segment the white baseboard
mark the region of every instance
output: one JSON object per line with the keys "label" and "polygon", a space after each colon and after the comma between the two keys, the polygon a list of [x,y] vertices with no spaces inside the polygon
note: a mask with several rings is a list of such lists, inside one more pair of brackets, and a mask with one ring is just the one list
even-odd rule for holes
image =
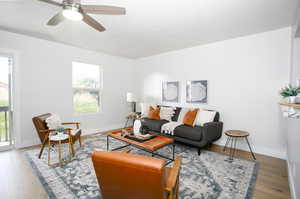
{"label": "white baseboard", "polygon": [[[103,132],[115,129],[122,128],[124,125],[124,123],[120,124],[116,124],[108,125],[107,126],[96,129],[82,129],[82,135],[87,135],[94,134],[99,132]],[[41,144],[37,136],[36,139],[32,140],[23,140],[18,144],[15,145],[15,148],[18,149],[33,146]]]}
{"label": "white baseboard", "polygon": [[[286,160],[287,159],[287,155],[286,150],[277,150],[265,147],[252,145],[251,146],[254,153],[260,154],[273,157],[282,159]],[[237,149],[246,151],[250,152],[250,151],[247,144],[246,145],[246,141],[244,144],[239,144],[237,145]],[[216,144],[223,146],[225,146],[226,141],[224,140],[216,142]]]}
{"label": "white baseboard", "polygon": [[41,144],[39,139],[38,138],[34,140],[24,140],[20,142],[21,143],[15,145],[15,148],[18,149],[27,147],[34,146]]}
{"label": "white baseboard", "polygon": [[295,185],[293,176],[292,171],[291,165],[290,165],[289,161],[287,161],[288,171],[288,178],[290,190],[291,195],[291,199],[297,199],[295,189]]}
{"label": "white baseboard", "polygon": [[89,135],[101,132],[109,131],[110,130],[122,128],[124,126],[123,122],[122,124],[115,124],[107,126],[101,128],[93,129],[83,129],[82,131],[82,135]]}
{"label": "white baseboard", "polygon": [[274,157],[279,158],[285,160],[287,159],[287,155],[286,151],[284,151],[276,150],[264,147],[259,146],[255,146],[257,147],[254,147],[254,152],[260,154]]}

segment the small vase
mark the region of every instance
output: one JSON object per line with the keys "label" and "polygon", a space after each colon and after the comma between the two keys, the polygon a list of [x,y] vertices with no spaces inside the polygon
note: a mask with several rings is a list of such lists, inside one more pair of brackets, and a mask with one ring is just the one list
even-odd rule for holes
{"label": "small vase", "polygon": [[135,135],[139,135],[140,133],[140,129],[142,125],[140,120],[138,119],[137,118],[134,122],[133,128],[133,132]]}
{"label": "small vase", "polygon": [[290,96],[289,99],[288,99],[290,104],[295,104],[296,102],[296,96]]}

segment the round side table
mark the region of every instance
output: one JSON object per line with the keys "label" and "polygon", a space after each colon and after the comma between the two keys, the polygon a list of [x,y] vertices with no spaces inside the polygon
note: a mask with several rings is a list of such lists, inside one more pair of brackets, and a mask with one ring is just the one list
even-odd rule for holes
{"label": "round side table", "polygon": [[[61,164],[68,162],[66,161],[62,161],[61,154],[61,145],[64,144],[68,144],[69,146],[69,151],[70,161],[72,156],[71,141],[71,137],[67,134],[58,134],[56,135],[49,136],[48,143],[48,165],[51,166],[59,164],[61,166],[63,165]],[[51,144],[57,145],[58,147],[58,156],[59,162],[54,164],[51,164],[50,161],[50,153]]]}
{"label": "round side table", "polygon": [[256,160],[256,158],[253,152],[249,142],[248,137],[250,134],[248,132],[239,130],[229,130],[225,132],[225,135],[227,135],[227,140],[225,145],[223,149],[223,151],[225,151],[228,144],[230,144],[230,158],[233,159],[235,154],[236,148],[236,143],[239,138],[245,138],[246,141],[251,153],[254,160]]}

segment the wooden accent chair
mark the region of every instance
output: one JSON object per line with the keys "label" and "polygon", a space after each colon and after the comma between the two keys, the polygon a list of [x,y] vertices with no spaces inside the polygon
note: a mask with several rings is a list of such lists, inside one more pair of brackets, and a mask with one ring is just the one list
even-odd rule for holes
{"label": "wooden accent chair", "polygon": [[[33,118],[32,119],[32,120],[37,131],[37,132],[42,144],[41,147],[40,153],[39,154],[39,158],[41,158],[41,156],[46,145],[47,145],[49,136],[50,133],[56,131],[53,129],[49,129],[47,126],[46,122],[45,122],[47,118],[51,116],[50,112],[46,114],[40,115]],[[72,154],[74,157],[75,153],[74,148],[73,146],[76,141],[79,140],[80,148],[82,145],[81,138],[81,134],[80,123],[78,122],[65,122],[61,124],[64,125],[72,125],[72,124],[76,126],[76,129],[67,128],[66,127],[65,132],[69,134],[71,138],[71,146]],[[50,144],[58,144],[58,142],[53,141],[52,140]],[[61,143],[69,143],[69,141],[67,140],[65,141]]]}
{"label": "wooden accent chair", "polygon": [[116,198],[128,199],[179,199],[179,180],[181,157],[176,157],[173,167],[169,168],[165,167],[165,161],[160,159],[138,155],[122,153],[123,152],[99,151],[93,152],[92,159],[93,163],[102,195],[103,199],[118,199]]}

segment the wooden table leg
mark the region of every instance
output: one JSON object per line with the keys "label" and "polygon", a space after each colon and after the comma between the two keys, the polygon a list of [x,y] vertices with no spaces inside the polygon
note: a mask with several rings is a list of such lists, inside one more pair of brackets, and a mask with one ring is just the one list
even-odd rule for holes
{"label": "wooden table leg", "polygon": [[81,137],[79,137],[79,142],[81,148],[82,146],[82,142]]}
{"label": "wooden table leg", "polygon": [[48,165],[50,166],[51,165],[50,162],[50,150],[51,144],[50,143],[50,139],[48,139]]}
{"label": "wooden table leg", "polygon": [[69,144],[68,142],[69,146],[69,150],[70,162],[72,158],[72,154],[71,141],[72,141],[70,137],[69,138]]}
{"label": "wooden table leg", "polygon": [[59,162],[60,166],[62,166],[61,153],[61,140],[59,140],[58,148]]}

